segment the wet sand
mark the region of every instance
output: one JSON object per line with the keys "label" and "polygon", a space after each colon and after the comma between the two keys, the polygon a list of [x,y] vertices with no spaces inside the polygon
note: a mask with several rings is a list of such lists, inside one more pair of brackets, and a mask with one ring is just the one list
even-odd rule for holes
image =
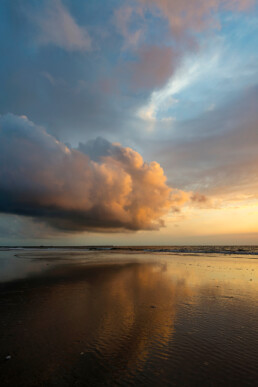
{"label": "wet sand", "polygon": [[1,329],[0,346],[0,364],[1,386],[98,386],[106,385],[183,386],[256,386],[258,378],[258,260],[252,257],[213,255],[181,255],[149,253],[56,251],[46,252],[42,251],[28,252],[0,252],[0,325]]}

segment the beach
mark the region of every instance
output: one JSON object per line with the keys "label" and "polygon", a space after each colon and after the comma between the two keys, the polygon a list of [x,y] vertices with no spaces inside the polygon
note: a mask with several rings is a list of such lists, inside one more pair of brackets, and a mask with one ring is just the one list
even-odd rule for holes
{"label": "beach", "polygon": [[68,249],[20,249],[0,251],[0,322],[1,326],[0,357],[1,386],[99,386],[105,385],[182,386],[257,386],[258,370],[258,254],[230,254],[195,252],[169,252],[126,249],[92,251]]}

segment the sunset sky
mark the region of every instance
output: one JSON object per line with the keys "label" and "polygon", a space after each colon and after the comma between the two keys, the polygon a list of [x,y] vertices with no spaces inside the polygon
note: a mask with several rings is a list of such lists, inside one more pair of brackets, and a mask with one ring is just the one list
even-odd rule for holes
{"label": "sunset sky", "polygon": [[258,244],[258,0],[49,0],[1,0],[0,8],[0,245],[92,245],[96,244],[149,245],[200,244]]}

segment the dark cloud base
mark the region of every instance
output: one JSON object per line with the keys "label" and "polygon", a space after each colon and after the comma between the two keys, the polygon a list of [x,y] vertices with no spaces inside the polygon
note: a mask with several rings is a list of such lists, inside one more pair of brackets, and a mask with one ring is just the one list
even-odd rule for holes
{"label": "dark cloud base", "polygon": [[140,154],[129,148],[123,147],[119,144],[111,144],[106,140],[99,138],[86,144],[80,144],[78,149],[70,148],[55,139],[42,128],[35,125],[25,117],[20,117],[9,114],[0,118],[0,212],[7,214],[13,214],[30,217],[42,221],[55,228],[64,231],[110,231],[154,229],[164,226],[163,216],[171,209],[175,209],[185,201],[178,190],[174,196],[171,188],[167,186],[163,170],[157,162],[145,163]]}

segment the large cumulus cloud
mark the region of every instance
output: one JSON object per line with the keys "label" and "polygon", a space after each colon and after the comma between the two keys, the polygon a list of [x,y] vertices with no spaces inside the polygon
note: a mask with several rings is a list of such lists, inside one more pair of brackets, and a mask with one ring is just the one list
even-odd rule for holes
{"label": "large cumulus cloud", "polygon": [[125,230],[156,229],[164,225],[162,218],[171,208],[175,209],[189,197],[179,190],[172,190],[166,183],[166,178],[162,169],[158,163],[154,162],[148,163],[144,162],[140,154],[129,148],[123,147],[119,144],[112,144],[103,139],[99,138],[86,144],[80,144],[78,149],[70,148],[58,141],[41,127],[37,126],[26,117],[9,114],[0,117],[0,212],[29,216],[42,220],[59,229],[79,231],[88,230]]}

